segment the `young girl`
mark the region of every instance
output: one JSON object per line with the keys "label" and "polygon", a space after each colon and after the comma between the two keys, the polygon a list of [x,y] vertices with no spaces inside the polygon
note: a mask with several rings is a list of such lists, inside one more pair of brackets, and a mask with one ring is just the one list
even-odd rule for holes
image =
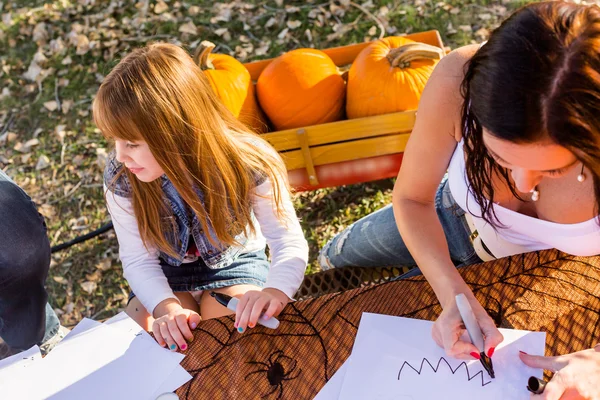
{"label": "young girl", "polygon": [[[210,290],[241,298],[236,311],[235,326],[239,332],[254,327],[262,313],[266,319],[278,315],[300,286],[307,265],[308,247],[291,202],[284,164],[274,149],[235,119],[214,94],[204,74],[183,49],[172,44],[154,44],[134,51],[123,59],[104,80],[94,101],[93,112],[95,123],[107,138],[114,140],[115,150],[108,162],[104,175],[107,206],[112,218],[118,239],[125,277],[133,290],[126,312],[147,330],[151,328],[159,344],[174,350],[187,348],[186,341],[194,338],[191,332],[201,320],[225,315],[230,312],[208,295]],[[269,247],[271,258],[270,264],[265,254],[265,241]]]}
{"label": "young girl", "polygon": [[[538,250],[556,248],[567,253],[583,256],[600,254],[600,12],[599,6],[554,1],[531,4],[515,13],[500,26],[483,46],[473,45],[460,48],[441,60],[427,84],[420,102],[418,115],[394,189],[392,205],[362,219],[332,240],[323,250],[320,259],[323,267],[403,265],[418,265],[434,290],[444,310],[433,327],[433,339],[451,355],[462,358],[480,357],[477,348],[465,339],[465,332],[454,296],[462,292],[468,297],[485,337],[486,352],[491,357],[503,337],[454,266]],[[600,399],[600,348],[598,348],[553,358],[538,358],[522,354],[521,359],[529,365],[559,371],[545,389],[543,399],[582,397]],[[590,321],[590,336],[594,331],[595,321]]]}

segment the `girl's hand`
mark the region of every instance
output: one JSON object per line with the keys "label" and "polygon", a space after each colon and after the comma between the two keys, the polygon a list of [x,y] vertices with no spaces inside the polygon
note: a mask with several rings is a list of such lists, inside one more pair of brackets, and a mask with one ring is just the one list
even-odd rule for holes
{"label": "girl's hand", "polygon": [[[442,304],[443,311],[434,324],[432,331],[432,335],[434,339],[439,346],[444,348],[447,354],[452,357],[462,359],[480,359],[479,350],[471,342],[460,315],[454,296],[450,296],[446,304]],[[503,340],[503,336],[496,327],[491,318],[473,295],[471,292],[465,294],[472,308],[485,340],[485,354],[491,357],[495,349]]]}
{"label": "girl's hand", "polygon": [[155,319],[152,325],[152,331],[159,345],[163,346],[167,345],[170,350],[175,351],[178,349],[187,350],[187,345],[186,340],[190,342],[194,339],[191,330],[195,329],[201,319],[199,314],[191,310],[182,307],[176,300],[166,305],[161,304],[156,308],[161,310],[160,314],[165,314]]}
{"label": "girl's hand", "polygon": [[282,291],[272,288],[266,288],[261,291],[249,291],[245,293],[238,303],[236,310],[235,326],[241,334],[247,327],[254,328],[259,318],[268,319],[279,314],[290,300]]}
{"label": "girl's hand", "polygon": [[527,365],[534,368],[541,368],[555,372],[553,377],[547,384],[542,394],[538,395],[531,395],[531,399],[547,400],[596,399],[600,399],[600,345],[595,348],[577,352],[566,355],[554,357],[548,357],[529,355],[525,353],[520,354],[521,360]]}

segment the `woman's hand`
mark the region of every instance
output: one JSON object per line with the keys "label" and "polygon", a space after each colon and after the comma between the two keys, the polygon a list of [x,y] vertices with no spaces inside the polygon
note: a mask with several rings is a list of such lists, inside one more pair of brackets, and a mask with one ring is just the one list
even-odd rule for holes
{"label": "woman's hand", "polygon": [[238,303],[236,310],[235,326],[241,334],[247,327],[254,328],[259,318],[268,319],[279,314],[290,300],[287,295],[278,289],[270,288],[266,288],[261,291],[249,291],[245,293]]}
{"label": "woman's hand", "polygon": [[[464,359],[480,358],[479,351],[471,342],[462,320],[455,300],[455,296],[449,296],[447,301],[442,305],[443,311],[434,324],[432,331],[432,335],[437,344],[444,349],[448,355],[455,358]],[[496,327],[493,321],[471,292],[465,294],[477,319],[485,340],[485,354],[491,357],[495,349],[503,340],[503,336]]]}
{"label": "woman's hand", "polygon": [[152,330],[156,340],[163,348],[166,344],[170,350],[175,351],[178,349],[186,350],[187,346],[186,339],[189,343],[194,339],[191,330],[195,329],[201,319],[199,314],[191,310],[182,307],[178,301],[173,299],[167,299],[159,304],[154,311],[155,319],[152,325]]}
{"label": "woman's hand", "polygon": [[543,393],[539,395],[532,395],[530,399],[549,400],[555,400],[588,399],[592,400],[600,399],[600,346],[596,346],[596,348],[556,357],[547,357],[530,355],[521,352],[520,357],[523,362],[527,365],[534,368],[540,368],[556,372],[553,377],[546,386]]}

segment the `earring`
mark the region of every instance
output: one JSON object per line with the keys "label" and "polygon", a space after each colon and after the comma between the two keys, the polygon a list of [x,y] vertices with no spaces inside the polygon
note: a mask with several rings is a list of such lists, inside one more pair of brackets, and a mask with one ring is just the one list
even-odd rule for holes
{"label": "earring", "polygon": [[534,201],[534,202],[539,200],[540,194],[539,190],[537,190],[537,186],[533,189],[531,190],[532,196],[531,195],[531,200]]}
{"label": "earring", "polygon": [[578,182],[584,182],[586,178],[586,175],[584,173],[584,166],[582,163],[582,168],[580,173],[577,177]]}

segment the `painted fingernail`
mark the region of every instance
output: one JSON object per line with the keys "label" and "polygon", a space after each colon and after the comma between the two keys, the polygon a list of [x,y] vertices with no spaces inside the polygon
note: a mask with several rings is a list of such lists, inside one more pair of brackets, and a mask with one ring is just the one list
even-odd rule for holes
{"label": "painted fingernail", "polygon": [[255,324],[254,323],[250,323],[247,325],[251,328],[254,328],[255,326]]}
{"label": "painted fingernail", "polygon": [[186,350],[187,349],[187,345],[185,344],[184,343],[181,347],[181,350]]}
{"label": "painted fingernail", "polygon": [[171,346],[170,344],[170,349],[173,350],[174,350],[178,347],[177,346],[176,344],[172,344]]}
{"label": "painted fingernail", "polygon": [[192,329],[194,329],[198,326],[197,325],[196,323],[191,323],[191,325],[190,325]]}
{"label": "painted fingernail", "polygon": [[237,328],[238,332],[243,333],[244,331],[245,330],[241,327],[239,327]]}
{"label": "painted fingernail", "polygon": [[488,357],[492,358],[491,357],[493,356],[495,349],[496,348],[492,347],[488,350],[488,355],[487,353]]}
{"label": "painted fingernail", "polygon": [[479,360],[481,358],[479,354],[475,352],[471,352],[470,355],[475,358]]}
{"label": "painted fingernail", "polygon": [[234,323],[234,328],[236,328],[237,330],[238,326],[238,323],[236,323],[238,322]]}
{"label": "painted fingernail", "polygon": [[264,320],[269,320],[270,318],[271,317],[267,315],[263,315],[261,318]]}
{"label": "painted fingernail", "polygon": [[519,351],[519,353],[527,355],[529,354],[523,351]]}

